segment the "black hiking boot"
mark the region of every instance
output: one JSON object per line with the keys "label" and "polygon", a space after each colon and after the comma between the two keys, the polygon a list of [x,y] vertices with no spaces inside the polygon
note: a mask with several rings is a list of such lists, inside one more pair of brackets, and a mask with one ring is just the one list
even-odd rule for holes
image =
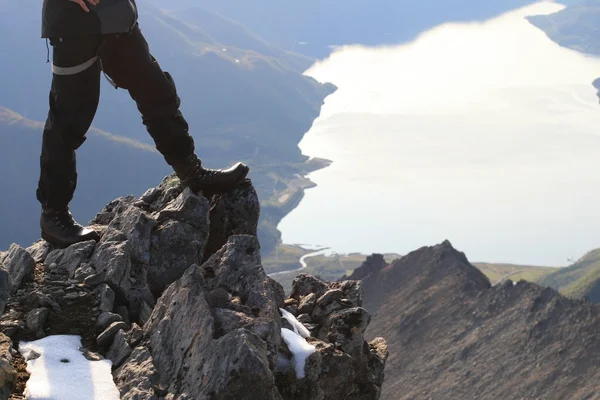
{"label": "black hiking boot", "polygon": [[201,191],[210,194],[226,192],[238,186],[243,183],[249,171],[249,167],[242,163],[238,163],[226,170],[216,170],[203,168],[201,162],[196,155],[192,155],[186,159],[183,163],[172,165],[183,186],[190,187],[194,192]]}
{"label": "black hiking boot", "polygon": [[68,209],[58,210],[47,208],[42,210],[40,222],[42,233],[42,238],[52,244],[64,248],[76,243],[91,240],[99,241],[100,238],[98,233],[91,229],[85,228],[75,221]]}

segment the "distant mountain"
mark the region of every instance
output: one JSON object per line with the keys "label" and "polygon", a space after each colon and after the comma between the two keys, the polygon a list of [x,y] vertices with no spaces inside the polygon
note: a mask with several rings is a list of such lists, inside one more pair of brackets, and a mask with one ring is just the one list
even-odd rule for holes
{"label": "distant mountain", "polygon": [[539,285],[555,288],[565,295],[576,298],[588,297],[591,302],[600,303],[600,249],[596,249],[588,253],[572,265],[545,276],[538,280]]}
{"label": "distant mountain", "polygon": [[596,399],[600,389],[600,369],[596,368],[600,350],[600,308],[585,301],[567,299],[554,290],[523,281],[515,284],[511,281],[492,287],[488,279],[470,263],[464,254],[455,250],[449,242],[432,247],[425,247],[411,253],[364,278],[364,306],[373,316],[367,332],[368,338],[385,335],[390,353],[386,368],[386,374],[381,400],[462,399]]}
{"label": "distant mountain", "polygon": [[[148,40],[152,51],[163,67],[174,76],[182,102],[182,109],[191,126],[191,132],[196,141],[198,153],[208,167],[223,167],[236,160],[246,161],[252,168],[251,177],[265,207],[261,216],[261,243],[265,252],[269,252],[279,240],[280,235],[276,227],[281,218],[298,204],[303,195],[303,190],[313,185],[305,176],[307,172],[328,165],[323,161],[310,161],[302,154],[297,144],[319,114],[324,98],[335,90],[334,86],[321,84],[301,73],[313,63],[310,58],[284,50],[242,27],[238,23],[201,10],[182,15],[168,14],[149,4],[140,2],[140,26]],[[0,0],[0,36],[9,39],[0,41],[0,53],[10,55],[10,62],[0,63],[0,74],[5,77],[0,95],[0,104],[32,121],[45,121],[51,73],[46,60],[47,51],[44,41],[40,39],[41,4],[36,0],[9,1]],[[98,129],[154,147],[143,126],[136,106],[124,90],[114,90],[104,82],[101,103],[94,125]],[[82,211],[80,219],[91,218],[100,205],[106,203],[105,194],[98,188],[113,185],[112,176],[96,174],[94,185],[87,184],[83,173],[74,207]],[[169,171],[162,159],[153,153],[152,157],[139,159],[135,157],[116,160],[116,155],[106,159],[122,165],[125,170],[137,170],[135,164],[141,163],[139,188],[153,186]],[[39,160],[24,164],[20,172],[4,176],[7,189],[21,185],[19,174],[34,176],[38,174]],[[29,197],[13,204],[21,214],[36,214],[37,210]],[[94,141],[89,141],[82,147],[79,165],[82,169],[92,168],[86,152],[94,151]],[[20,237],[5,230],[0,237],[0,248],[4,248]],[[0,159],[11,160],[12,147],[1,146]],[[82,199],[101,198],[105,199],[95,204],[81,203]],[[16,143],[14,126],[7,137]],[[39,151],[37,143],[32,145],[32,154]],[[0,217],[11,212],[0,208]],[[130,190],[135,193],[137,186],[131,182]],[[28,197],[35,187],[29,184]],[[110,193],[124,193],[123,188]]]}
{"label": "distant mountain", "polygon": [[413,39],[419,34],[435,26],[446,22],[478,20],[487,19],[506,11],[532,3],[532,0],[501,0],[491,1],[469,0],[369,0],[314,0],[292,1],[256,0],[251,1],[225,0],[151,0],[156,5],[164,9],[179,10],[198,6],[238,22],[278,46],[315,57],[322,58],[329,54],[333,46],[349,44],[377,45],[402,43]]}
{"label": "distant mountain", "polygon": [[600,0],[586,0],[578,2],[571,2],[569,6],[563,10],[550,15],[534,16],[528,18],[530,22],[545,32],[552,40],[565,47],[589,54],[600,55],[600,38],[598,35],[598,30],[600,26]]}

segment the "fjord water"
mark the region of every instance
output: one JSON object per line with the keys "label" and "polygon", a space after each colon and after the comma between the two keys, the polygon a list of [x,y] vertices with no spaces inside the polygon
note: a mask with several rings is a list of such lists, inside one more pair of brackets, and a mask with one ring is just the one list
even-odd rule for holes
{"label": "fjord water", "polygon": [[543,2],[512,11],[487,21],[442,25],[422,34],[414,42],[394,47],[367,48],[355,45],[338,49],[327,59],[316,64],[306,73],[323,82],[332,82],[340,89],[327,99],[321,114],[299,146],[306,155],[334,160],[332,165],[309,176],[319,187],[308,191],[303,201],[280,225],[285,243],[312,243],[330,247],[337,252],[405,252],[448,239],[473,261],[511,262],[544,265],[567,265],[567,257],[577,257],[600,245],[600,106],[591,82],[600,76],[600,59],[560,47],[524,18],[530,15],[549,14],[564,8],[556,3]]}

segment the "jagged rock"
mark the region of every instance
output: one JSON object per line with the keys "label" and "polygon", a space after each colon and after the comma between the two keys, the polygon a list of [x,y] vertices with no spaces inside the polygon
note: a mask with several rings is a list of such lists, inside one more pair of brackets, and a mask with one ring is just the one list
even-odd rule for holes
{"label": "jagged rock", "polygon": [[302,298],[298,307],[298,314],[312,314],[313,311],[316,304],[317,297],[315,293],[310,293]]}
{"label": "jagged rock", "polygon": [[80,267],[75,270],[73,278],[81,282],[85,282],[85,279],[96,274],[94,269],[90,264],[86,263],[82,263]]}
{"label": "jagged rock", "polygon": [[203,253],[208,233],[208,231],[200,232],[191,225],[169,220],[156,229],[156,235],[153,239],[151,261],[148,270],[148,283],[151,290],[155,293],[160,293],[171,283],[180,277],[191,265],[199,263]]}
{"label": "jagged rock", "polygon": [[284,302],[284,308],[289,312],[295,316],[298,315],[298,301],[294,299],[290,298],[291,299],[285,299]]}
{"label": "jagged rock", "polygon": [[116,215],[121,212],[127,207],[135,202],[135,198],[132,196],[125,196],[116,199],[112,201],[99,212],[96,216],[91,222],[91,224],[103,225],[108,226]]}
{"label": "jagged rock", "polygon": [[150,260],[151,231],[158,224],[154,219],[149,217],[147,213],[130,204],[123,212],[117,214],[112,220],[107,228],[123,233],[127,241],[128,248],[133,262],[138,262],[144,264],[148,264]]}
{"label": "jagged rock", "polygon": [[387,262],[385,260],[383,255],[375,253],[367,257],[360,267],[354,270],[350,276],[343,276],[340,281],[350,280],[351,281],[359,281],[365,278],[374,273],[376,273],[388,266]]}
{"label": "jagged rock", "polygon": [[364,333],[370,322],[371,316],[365,309],[357,307],[331,313],[324,328],[327,339],[327,342],[336,344],[345,352],[353,356],[358,355],[362,350],[364,339]]}
{"label": "jagged rock", "polygon": [[127,323],[128,325],[131,322],[128,309],[124,306],[118,306],[116,310],[117,314],[121,316],[123,321]]}
{"label": "jagged rock", "polygon": [[193,264],[199,263],[203,256],[209,233],[209,225],[208,221],[209,207],[208,200],[195,194],[191,190],[187,189],[158,213],[157,218],[160,224],[156,229],[152,240],[150,261],[148,268],[148,283],[152,292],[160,293],[171,283],[181,277],[185,270]]}
{"label": "jagged rock", "polygon": [[0,314],[4,312],[5,307],[9,297],[11,293],[11,287],[10,276],[8,272],[5,268],[1,261],[0,264]]}
{"label": "jagged rock", "polygon": [[148,349],[144,347],[136,347],[125,364],[115,371],[114,375],[116,384],[121,394],[121,398],[127,400],[158,400],[158,396],[155,395],[153,384],[155,378],[156,370],[153,364],[152,357]]}
{"label": "jagged rock", "polygon": [[206,260],[213,254],[226,244],[230,236],[243,234],[248,235],[257,236],[257,230],[260,211],[260,205],[257,193],[249,181],[246,183],[231,191],[214,196],[211,200],[210,207],[210,236],[206,248],[204,260]]}
{"label": "jagged rock", "polygon": [[122,321],[122,319],[121,315],[110,312],[105,311],[100,314],[97,319],[95,325],[98,329],[103,330],[113,323],[116,322]]}
{"label": "jagged rock", "polygon": [[119,322],[114,322],[107,328],[98,336],[96,341],[99,346],[105,346],[109,344],[119,330],[127,330],[127,324],[121,321],[117,321]]}
{"label": "jagged rock", "polygon": [[305,324],[309,324],[313,322],[312,319],[309,314],[305,313],[304,314],[300,314],[297,318],[297,320],[301,323]]}
{"label": "jagged rock", "polygon": [[342,302],[344,295],[343,291],[336,289],[331,289],[317,299],[316,304],[313,311],[311,315],[313,320],[319,323],[323,324],[326,320],[329,315],[335,311],[337,311],[347,307]]}
{"label": "jagged rock", "polygon": [[312,293],[318,297],[322,296],[328,289],[327,285],[320,280],[312,276],[307,274],[301,273],[293,280],[292,286],[292,290],[289,297],[299,301],[304,297]]}
{"label": "jagged rock", "polygon": [[[52,246],[44,240],[39,240],[25,250],[29,252],[36,263],[43,263],[46,258],[48,253],[52,250]],[[1,253],[0,255],[0,261],[2,258]]]}
{"label": "jagged rock", "polygon": [[[226,246],[209,259],[202,267],[194,266],[187,270],[183,277],[167,288],[157,304],[150,320],[143,328],[149,337],[154,363],[160,376],[160,384],[173,396],[185,393],[193,399],[212,398],[243,398],[279,399],[277,391],[273,386],[273,376],[269,366],[274,366],[280,339],[280,329],[277,305],[271,283],[261,266],[257,237],[241,235],[231,237]],[[207,294],[218,287],[234,294],[241,299],[240,309],[233,312],[215,310],[216,318],[206,299]],[[200,376],[203,384],[199,386],[197,380]],[[235,327],[236,322],[242,324]]]}
{"label": "jagged rock", "polygon": [[96,243],[95,241],[88,241],[84,242],[78,243],[63,249],[58,249],[53,251],[48,254],[44,262],[46,266],[53,270],[63,270],[68,272],[68,277],[72,279],[78,267],[79,268],[81,264],[89,259],[95,247]]}
{"label": "jagged rock", "polygon": [[101,272],[96,274],[90,275],[84,278],[83,283],[87,286],[93,287],[98,285],[103,282],[104,282],[106,276],[105,272]]}
{"label": "jagged rock", "polygon": [[142,302],[139,314],[139,319],[141,324],[145,326],[146,323],[150,318],[152,314],[153,308],[146,303],[147,302]]}
{"label": "jagged rock", "polygon": [[90,361],[99,361],[105,359],[100,354],[93,352],[85,348],[80,348],[80,350],[85,358]]}
{"label": "jagged rock", "polygon": [[35,262],[32,256],[22,247],[16,244],[12,244],[9,248],[8,252],[2,261],[2,263],[8,272],[10,277],[11,294],[14,294],[21,286],[22,282],[32,280],[35,266]]}
{"label": "jagged rock", "polygon": [[13,358],[11,353],[12,345],[12,340],[4,334],[0,333],[0,399],[7,400],[17,379],[17,373],[12,365]]}
{"label": "jagged rock", "polygon": [[115,335],[113,341],[106,354],[106,357],[113,362],[113,368],[118,368],[129,356],[133,352],[127,341],[125,332],[123,330],[119,330]]}
{"label": "jagged rock", "polygon": [[97,272],[105,274],[105,281],[112,287],[120,291],[125,298],[131,289],[131,284],[128,278],[131,270],[131,260],[129,250],[129,246],[124,242],[117,243],[111,242],[100,242],[96,247],[91,260],[92,264]]}
{"label": "jagged rock", "polygon": [[128,342],[130,346],[135,347],[140,343],[144,336],[144,334],[143,330],[140,326],[135,323],[133,323],[130,329],[127,333],[127,342]]}
{"label": "jagged rock", "polygon": [[115,294],[113,290],[109,286],[105,284],[101,284],[96,290],[100,301],[99,307],[101,312],[112,312],[114,305],[115,298]]}
{"label": "jagged rock", "polygon": [[27,314],[26,319],[26,327],[33,332],[35,332],[37,337],[40,338],[44,336],[43,328],[48,318],[50,309],[46,308],[39,308],[31,311]]}

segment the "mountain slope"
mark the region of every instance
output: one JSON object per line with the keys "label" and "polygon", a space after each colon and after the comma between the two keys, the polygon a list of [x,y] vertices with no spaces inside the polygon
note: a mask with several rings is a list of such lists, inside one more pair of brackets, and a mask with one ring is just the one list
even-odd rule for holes
{"label": "mountain slope", "polygon": [[486,277],[469,263],[465,255],[456,251],[448,241],[437,246],[419,249],[364,279],[364,306],[374,315],[368,331],[369,336],[385,335],[390,349],[382,398],[390,400],[413,399],[516,399],[531,398],[554,399],[593,399],[600,389],[600,370],[595,368],[600,352],[600,308],[584,301],[567,299],[551,289],[525,282],[514,285],[510,281],[492,288]]}
{"label": "mountain slope", "polygon": [[[165,13],[147,3],[140,3],[140,25],[150,44],[151,50],[163,67],[174,76],[182,101],[182,109],[190,124],[199,155],[207,166],[215,168],[223,167],[234,161],[243,160],[252,167],[251,177],[265,207],[261,216],[260,234],[263,252],[268,253],[279,240],[278,223],[302,198],[304,189],[313,185],[305,176],[308,172],[328,165],[324,160],[307,163],[297,144],[319,114],[324,98],[335,89],[302,75],[302,71],[312,63],[308,57],[282,50],[232,21],[207,12],[177,17]],[[12,39],[0,41],[0,52],[11,55],[10,62],[0,63],[0,75],[12,77],[5,80],[0,96],[0,104],[30,120],[44,121],[47,111],[48,91],[51,75],[46,59],[45,41],[39,39],[41,6],[37,0],[10,1],[0,0],[0,36]],[[138,111],[126,91],[113,89],[103,80],[102,99],[93,125],[97,128],[153,147],[152,140],[141,123]],[[132,192],[161,178],[169,170],[160,156],[119,158],[131,151],[124,150],[107,159],[121,165],[125,171],[134,170],[138,174],[129,187]],[[20,164],[21,179],[17,173],[5,174],[3,182],[9,191],[27,181],[27,188],[34,187],[39,162],[33,158],[40,147],[32,142],[28,162]],[[90,204],[88,200],[106,196],[97,185],[89,184],[84,172],[73,207],[88,219],[101,203]],[[9,214],[29,215],[37,214],[37,205],[31,200],[32,192],[23,192],[22,200],[12,203],[13,212],[0,208],[0,218],[12,218]],[[12,127],[10,141],[0,148],[0,159],[10,160],[13,146],[20,146],[18,136]],[[95,150],[93,140],[82,146],[79,166],[84,170],[94,168],[86,154]],[[0,235],[0,245],[8,246],[10,241],[16,241],[23,236],[6,233]],[[110,185],[111,176],[96,176],[102,185]],[[38,228],[27,233],[31,239]],[[138,176],[145,183],[135,184]]]}
{"label": "mountain slope", "polygon": [[596,55],[600,55],[600,42],[597,31],[600,24],[600,0],[587,0],[574,3],[563,10],[550,15],[538,16],[533,16],[528,18],[530,22],[545,32],[552,40],[565,47],[582,52]]}
{"label": "mountain slope", "polygon": [[[94,209],[99,209],[113,198],[122,194],[141,194],[144,190],[169,172],[160,155],[151,147],[127,138],[113,136],[93,128],[88,136],[88,140],[78,153],[79,177],[78,191],[72,209],[76,217],[85,223],[94,216]],[[39,155],[43,123],[26,119],[17,113],[0,106],[0,176],[0,185],[2,192],[0,199],[0,243],[7,246],[10,242],[23,243],[30,243],[39,237],[39,204],[35,197],[35,193],[39,172]]]}
{"label": "mountain slope", "polygon": [[594,303],[600,303],[600,248],[589,252],[571,266],[561,269],[538,280],[539,285],[551,287],[570,297],[579,298],[587,297]]}
{"label": "mountain slope", "polygon": [[160,0],[152,0],[154,4],[162,8],[177,10],[198,6],[236,21],[278,46],[320,58],[327,56],[331,51],[333,46],[349,44],[379,45],[400,43],[413,39],[422,32],[442,23],[453,21],[465,21],[486,19],[506,11],[532,3],[530,0],[500,0],[489,2],[474,0],[422,0],[418,1],[402,0],[327,0],[284,1],[258,0],[248,2],[233,0],[171,0],[167,3]]}

